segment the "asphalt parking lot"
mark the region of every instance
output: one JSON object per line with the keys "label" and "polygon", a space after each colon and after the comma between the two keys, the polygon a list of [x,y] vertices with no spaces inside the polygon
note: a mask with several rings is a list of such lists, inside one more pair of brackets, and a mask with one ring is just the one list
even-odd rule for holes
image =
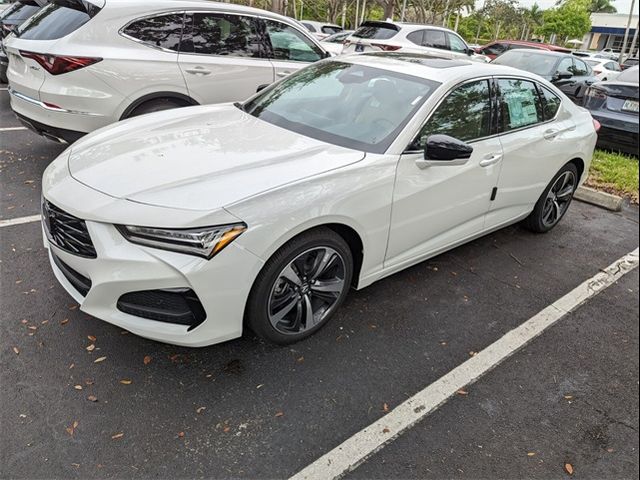
{"label": "asphalt parking lot", "polygon": [[[334,321],[310,339],[285,349],[264,343],[250,334],[240,339],[203,349],[185,349],[145,340],[84,314],[56,282],[48,265],[38,222],[4,223],[0,230],[1,307],[0,332],[1,417],[0,478],[284,478],[293,475],[476,354],[615,261],[639,247],[638,209],[630,206],[615,214],[575,201],[562,223],[549,235],[533,235],[516,225],[475,241],[351,294]],[[346,478],[561,478],[570,474],[577,478],[638,478],[638,272],[637,268],[569,314],[473,384],[469,386],[350,473]],[[21,129],[10,111],[7,91],[0,91],[0,222],[39,214],[40,174],[63,147]]]}

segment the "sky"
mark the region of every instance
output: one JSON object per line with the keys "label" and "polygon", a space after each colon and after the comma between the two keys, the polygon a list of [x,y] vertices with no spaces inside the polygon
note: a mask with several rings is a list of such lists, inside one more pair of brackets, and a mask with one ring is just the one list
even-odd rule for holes
{"label": "sky", "polygon": [[[537,3],[540,7],[544,9],[549,8],[554,6],[557,0],[519,0],[520,5],[525,7],[529,7],[535,3]],[[628,14],[630,10],[631,6],[631,0],[612,0],[613,5],[618,9],[618,13],[624,13]],[[636,0],[636,3],[634,9],[637,15],[638,11],[640,0]],[[483,0],[476,0],[476,6],[480,6],[483,4]]]}

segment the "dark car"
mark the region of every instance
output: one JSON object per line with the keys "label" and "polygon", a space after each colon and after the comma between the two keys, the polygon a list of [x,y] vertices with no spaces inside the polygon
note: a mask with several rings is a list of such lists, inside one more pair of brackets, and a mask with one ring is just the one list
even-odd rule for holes
{"label": "dark car", "polygon": [[627,59],[621,64],[622,71],[623,70],[625,70],[634,66],[638,66],[639,65],[639,61],[638,57],[631,57]]}
{"label": "dark car", "polygon": [[590,110],[593,117],[602,125],[598,135],[598,146],[615,151],[619,151],[633,155],[638,156],[639,140],[638,130],[639,126],[639,67],[635,66],[624,71],[615,79],[594,84],[586,91],[584,107]]}
{"label": "dark car", "polygon": [[495,59],[492,63],[509,66],[537,74],[553,83],[577,104],[581,104],[586,89],[592,84],[598,81],[589,65],[582,60],[570,54],[549,51],[522,49],[524,50],[510,50]]}
{"label": "dark car", "polygon": [[[48,0],[17,0],[6,9],[0,13],[0,44],[5,37],[11,33],[21,24],[42,8],[48,4]],[[0,82],[7,83],[6,71],[8,64],[8,59],[2,47],[0,45]]]}
{"label": "dark car", "polygon": [[564,53],[571,53],[571,50],[553,45],[536,42],[509,40],[503,40],[499,41],[495,41],[481,47],[475,49],[475,52],[486,56],[493,60],[502,54],[509,50],[520,49],[534,49],[546,51],[556,51]]}

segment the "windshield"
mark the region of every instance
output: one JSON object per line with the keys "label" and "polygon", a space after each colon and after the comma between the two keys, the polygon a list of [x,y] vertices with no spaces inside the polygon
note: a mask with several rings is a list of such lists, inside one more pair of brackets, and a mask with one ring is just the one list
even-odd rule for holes
{"label": "windshield", "polygon": [[498,57],[492,62],[496,64],[509,66],[537,74],[541,76],[551,76],[558,59],[556,55],[551,55],[544,53],[532,51],[516,50],[518,51],[509,51]]}
{"label": "windshield", "polygon": [[402,129],[439,84],[433,81],[377,68],[335,61],[322,61],[299,71],[268,89],[244,105],[244,109],[250,114],[265,121],[294,132],[332,144],[373,153],[384,153]]}

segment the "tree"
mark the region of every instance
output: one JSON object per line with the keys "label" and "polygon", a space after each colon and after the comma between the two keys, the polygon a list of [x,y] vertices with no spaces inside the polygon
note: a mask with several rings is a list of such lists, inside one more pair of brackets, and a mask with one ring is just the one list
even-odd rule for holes
{"label": "tree", "polygon": [[616,13],[617,11],[616,7],[612,5],[610,0],[592,0],[589,9],[590,13]]}
{"label": "tree", "polygon": [[558,7],[544,11],[543,17],[544,21],[543,25],[536,29],[536,32],[545,36],[551,36],[555,35],[561,38],[565,41],[570,37],[575,38],[579,38],[585,35],[591,28],[591,24],[590,15],[588,10],[591,0],[567,0]]}

